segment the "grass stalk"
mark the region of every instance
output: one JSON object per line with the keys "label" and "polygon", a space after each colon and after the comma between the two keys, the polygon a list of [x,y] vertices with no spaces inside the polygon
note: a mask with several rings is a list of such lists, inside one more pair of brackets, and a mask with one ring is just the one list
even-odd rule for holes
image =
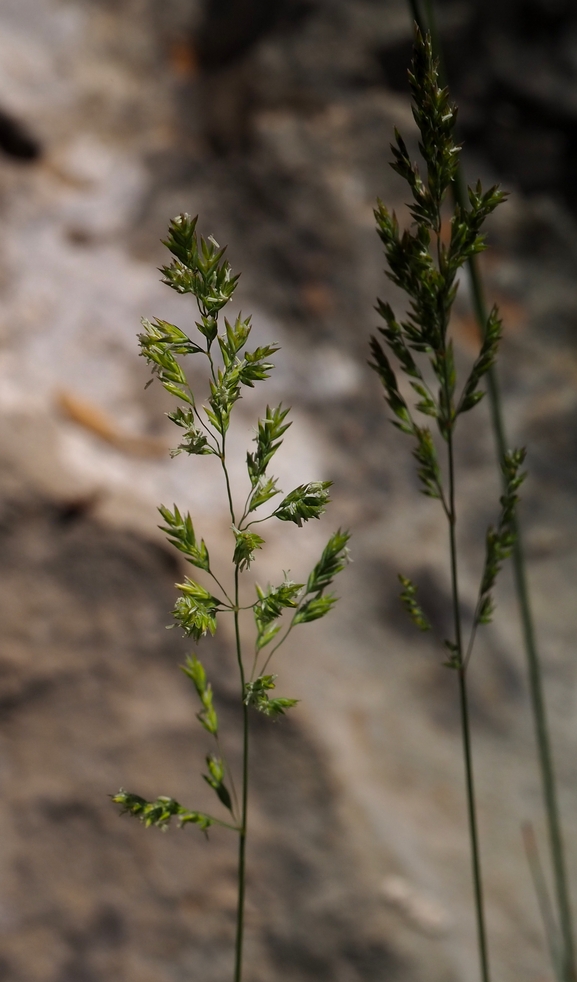
{"label": "grass stalk", "polygon": [[[236,660],[239,672],[240,690],[243,720],[243,732],[241,802],[240,824],[238,828],[237,904],[234,967],[234,982],[241,982],[243,966],[244,924],[246,881],[246,851],[248,808],[249,731],[248,707],[245,697],[246,692],[245,687],[246,683],[243,658],[240,624],[239,564],[236,562],[234,574],[234,623]],[[230,515],[233,526],[236,526],[236,521],[229,474],[226,464],[225,453],[225,440],[223,436],[221,461],[225,482]]]}
{"label": "grass stalk", "polygon": [[[566,982],[577,982],[571,902],[554,766],[543,686],[541,661],[537,645],[529,592],[521,529],[517,515],[514,522],[516,536],[512,554],[512,565],[527,666],[528,679],[540,773],[549,847],[555,890],[557,912],[563,944],[563,977]],[[488,389],[493,427],[498,457],[502,461],[506,452],[506,441],[499,385],[496,374],[493,369],[488,375]],[[471,285],[475,314],[481,331],[487,320],[487,312],[478,264],[471,261],[468,269]],[[463,198],[462,185],[459,181],[460,194]]]}
{"label": "grass stalk", "polygon": [[560,944],[560,936],[555,918],[547,884],[540,859],[537,843],[532,823],[525,823],[521,830],[529,868],[548,946],[552,965],[557,982],[564,982],[565,974],[562,962],[562,950]]}
{"label": "grass stalk", "polygon": [[477,928],[477,935],[481,977],[482,982],[490,982],[487,936],[486,931],[480,853],[477,823],[471,744],[466,669],[464,666],[458,670],[459,692],[465,772],[469,831],[471,847],[471,856]]}
{"label": "grass stalk", "polygon": [[482,982],[490,982],[490,978],[484,906],[479,839],[478,833],[472,755],[466,672],[467,668],[464,658],[458,576],[458,558],[456,540],[455,478],[454,467],[453,434],[450,430],[448,436],[449,525],[452,598],[455,638],[457,650],[458,666],[457,670],[466,789],[467,809],[470,844],[479,958]]}
{"label": "grass stalk", "polygon": [[244,932],[244,919],[246,876],[246,852],[247,830],[249,743],[249,727],[248,708],[245,698],[245,676],[242,653],[239,618],[239,573],[237,565],[235,572],[235,608],[234,617],[236,652],[240,676],[243,717],[243,756],[242,760],[241,821],[239,831],[238,870],[238,889],[235,950],[234,982],[241,982],[242,976]]}
{"label": "grass stalk", "polygon": [[[514,516],[513,521],[515,536],[512,554],[513,572],[525,652],[546,821],[558,916],[563,942],[563,976],[566,982],[577,982],[577,973],[571,903],[561,820],[558,803],[554,765],[543,687],[541,661],[536,641],[536,635],[527,580],[523,543],[518,518]],[[503,464],[507,451],[507,443],[499,382],[493,366],[486,375],[492,425],[499,464]],[[432,0],[424,0],[424,14],[417,0],[408,0],[412,15],[422,33],[430,31],[434,53],[439,61],[441,79],[446,82],[442,48]],[[467,267],[471,290],[473,309],[481,338],[485,335],[489,314],[485,299],[482,280],[476,256],[468,258]],[[467,205],[467,201],[461,167],[458,165],[452,187],[454,200],[464,209]]]}

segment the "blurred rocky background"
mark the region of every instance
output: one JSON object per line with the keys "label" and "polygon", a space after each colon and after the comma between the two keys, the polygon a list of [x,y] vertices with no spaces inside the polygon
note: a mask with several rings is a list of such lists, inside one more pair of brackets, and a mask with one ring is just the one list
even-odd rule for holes
{"label": "blurred rocky background", "polygon": [[[419,495],[409,445],[390,425],[378,385],[365,364],[376,294],[401,302],[385,279],[371,210],[377,194],[407,218],[404,189],[386,163],[395,124],[417,150],[405,79],[412,25],[401,0],[0,0],[0,975],[7,982],[222,982],[230,977],[234,908],[235,843],[217,830],[207,843],[194,828],[162,834],[119,817],[106,796],[122,785],[144,795],[171,794],[192,807],[209,803],[199,774],[206,749],[191,688],[177,667],[189,646],[166,627],[180,565],[156,530],[158,502],[189,508],[225,575],[230,535],[218,475],[207,458],[169,460],[168,402],[148,380],[135,341],[141,314],[191,324],[193,308],[158,282],[167,219],[182,211],[200,215],[201,231],[229,244],[230,262],[243,273],[237,304],[253,314],[257,337],[282,343],[276,374],[241,403],[235,476],[240,481],[256,415],[276,399],[294,405],[293,424],[278,462],[284,488],[312,478],[335,480],[331,512],[311,530],[275,530],[254,573],[262,583],[289,566],[296,579],[307,573],[330,533],[341,524],[352,528],[354,562],[341,579],[339,610],[286,648],[278,666],[283,693],[302,700],[278,725],[255,718],[246,978],[258,982],[467,982],[478,979],[456,692],[438,647],[416,634],[399,608],[397,570],[416,578],[437,632],[450,630],[446,530],[436,505]],[[501,305],[506,331],[500,370],[510,442],[529,446],[523,517],[574,890],[577,903],[576,673],[577,459],[577,15],[570,0],[457,0],[438,4],[470,179],[501,180],[513,193],[490,226],[491,249],[483,263],[489,298]],[[551,972],[521,840],[521,821],[533,821],[546,859],[532,728],[513,588],[507,573],[501,582],[497,618],[481,637],[471,672],[475,757],[493,969],[499,982],[550,982]],[[482,406],[464,427],[459,447],[464,600],[473,606],[485,526],[497,515],[498,484],[487,407]],[[230,638],[224,629],[204,650],[233,761],[239,755]],[[478,340],[463,278],[454,327],[462,367],[473,358]]]}

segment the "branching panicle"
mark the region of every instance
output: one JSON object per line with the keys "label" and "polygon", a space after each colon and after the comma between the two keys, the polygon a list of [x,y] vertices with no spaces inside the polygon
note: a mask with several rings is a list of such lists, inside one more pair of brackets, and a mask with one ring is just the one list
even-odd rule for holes
{"label": "branching panicle", "polygon": [[[409,80],[413,99],[413,114],[420,132],[419,148],[427,173],[423,176],[397,131],[391,167],[406,180],[412,196],[410,210],[414,223],[410,230],[400,231],[397,218],[379,200],[375,215],[392,282],[407,294],[409,315],[400,322],[389,303],[379,300],[376,308],[385,324],[378,329],[388,351],[376,336],[371,340],[372,365],[382,383],[386,400],[394,416],[392,424],[415,440],[414,455],[423,494],[440,500],[448,522],[454,639],[445,640],[445,665],[457,674],[461,718],[482,982],[489,982],[489,978],[472,763],[466,674],[478,625],[490,621],[493,609],[492,591],[503,561],[511,552],[515,535],[515,509],[524,452],[514,450],[505,460],[506,491],[501,499],[501,515],[497,527],[489,529],[486,539],[486,557],[469,644],[464,645],[458,573],[455,453],[455,430],[460,415],[473,409],[485,394],[480,386],[496,360],[502,326],[495,307],[488,318],[480,351],[463,384],[459,385],[450,321],[458,286],[457,273],[465,263],[484,248],[483,222],[506,197],[496,186],[484,192],[479,183],[468,191],[469,208],[457,204],[451,217],[449,242],[445,237],[444,212],[446,194],[456,177],[460,149],[453,138],[457,113],[439,79],[430,38],[417,31]],[[420,631],[431,627],[416,598],[417,588],[410,580],[400,575],[402,604]],[[417,413],[435,420],[441,447],[446,453],[446,467],[443,474],[433,433],[428,427],[419,425]],[[396,364],[408,383],[406,389],[399,386]],[[417,399],[408,399],[404,393],[412,388]]]}
{"label": "branching panicle", "polygon": [[[186,576],[177,586],[179,593],[172,615],[184,633],[196,642],[216,631],[218,614],[233,614],[242,726],[242,759],[239,795],[220,743],[219,727],[212,688],[203,665],[192,653],[181,668],[192,683],[201,706],[196,718],[213,742],[213,751],[206,755],[206,772],[202,776],[231,817],[233,823],[186,808],[168,796],[151,801],[122,790],[112,799],[123,811],[140,819],[145,825],[166,828],[174,817],[179,825],[194,824],[204,831],[214,824],[233,830],[239,838],[238,895],[234,982],[241,982],[244,928],[245,854],[248,823],[249,711],[255,710],[273,719],[283,716],[298,700],[271,696],[276,677],[265,673],[267,664],[295,625],[319,619],[333,607],[337,598],[324,592],[346,563],[347,533],[339,532],[332,536],[306,587],[286,577],[279,587],[256,588],[256,601],[241,607],[240,576],[249,569],[266,540],[250,527],[273,517],[299,526],[322,515],[329,501],[329,481],[308,482],[287,493],[271,515],[256,519],[251,514],[282,491],[266,471],[290,424],[287,407],[268,408],[258,423],[255,449],[247,454],[248,490],[244,492],[244,510],[237,509],[227,463],[227,437],[232,413],[244,386],[251,388],[269,377],[277,344],[266,344],[249,351],[245,350],[251,331],[250,317],[219,321],[220,310],[231,300],[238,280],[224,257],[224,252],[211,236],[206,240],[196,234],[197,220],[183,214],[171,222],[166,245],[174,258],[162,271],[165,283],[179,293],[195,295],[199,313],[196,342],[178,327],[163,320],[144,321],[140,339],[141,353],[162,385],[180,403],[167,417],[181,430],[181,441],[170,455],[185,453],[193,457],[216,456],[220,462],[232,533],[232,584],[226,589],[215,575],[204,539],[198,538],[190,514],[160,505],[161,529],[187,562],[196,567],[218,587],[217,593]],[[180,360],[204,354],[208,364],[207,395],[204,405],[196,400]],[[241,612],[252,609],[256,631],[251,672],[246,665],[242,647]],[[274,646],[285,609],[292,613],[287,629]]]}
{"label": "branching panicle", "polygon": [[[416,423],[417,412],[434,420],[444,442],[451,440],[458,415],[472,409],[484,395],[479,386],[495,360],[501,335],[501,324],[496,307],[490,314],[482,347],[458,396],[456,365],[452,339],[448,335],[451,313],[456,294],[456,273],[473,253],[485,247],[479,231],[485,219],[506,196],[495,186],[484,192],[479,182],[469,190],[470,210],[456,206],[451,222],[451,235],[448,247],[443,242],[441,207],[457,166],[459,147],[454,141],[455,109],[450,105],[447,91],[440,86],[429,38],[417,33],[412,69],[409,76],[414,102],[413,112],[421,134],[420,148],[426,167],[426,179],[421,178],[417,165],[411,162],[406,144],[396,130],[392,167],[407,180],[413,199],[414,230],[401,232],[396,218],[380,200],[376,209],[377,229],[385,249],[391,280],[408,294],[410,310],[408,318],[399,322],[389,302],[378,300],[377,310],[385,323],[378,330],[417,397],[413,404],[401,391],[394,365],[380,340],[371,338],[372,366],[382,381],[386,400],[394,415],[393,425],[416,440],[414,452],[424,495],[440,499],[447,512],[448,506],[443,490],[443,478],[431,430]],[[425,365],[420,365],[418,355],[427,355]],[[436,385],[427,380],[431,369]]]}

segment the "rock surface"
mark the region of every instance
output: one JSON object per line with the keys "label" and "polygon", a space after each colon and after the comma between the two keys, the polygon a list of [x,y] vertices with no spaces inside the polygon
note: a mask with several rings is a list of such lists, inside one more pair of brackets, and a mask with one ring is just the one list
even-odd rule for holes
{"label": "rock surface", "polygon": [[[371,211],[377,193],[406,217],[399,181],[385,165],[394,124],[415,140],[407,98],[386,88],[374,52],[409,32],[404,4],[362,0],[315,3],[298,24],[271,31],[208,85],[191,42],[201,11],[186,2],[0,0],[0,102],[41,144],[37,162],[0,161],[0,480],[2,573],[0,577],[0,965],[7,982],[223,980],[230,976],[234,896],[234,844],[218,831],[207,844],[193,829],[163,834],[118,817],[106,798],[121,784],[145,795],[170,794],[192,805],[207,799],[199,774],[207,748],[194,719],[195,699],[177,667],[188,647],[166,626],[180,570],[155,530],[158,502],[189,508],[225,572],[231,537],[217,474],[207,461],[169,460],[164,400],[136,357],[135,335],[141,314],[186,323],[186,303],[158,283],[162,236],[170,215],[200,212],[202,230],[229,244],[232,266],[243,271],[238,304],[255,315],[255,335],[284,345],[273,380],[243,402],[235,434],[234,479],[239,481],[256,414],[273,400],[294,404],[294,421],[278,466],[284,488],[312,478],[335,480],[331,512],[311,531],[274,530],[255,573],[263,582],[289,567],[297,578],[307,572],[334,527],[351,526],[354,562],[341,580],[339,609],[287,650],[278,668],[283,691],[302,700],[290,718],[275,725],[255,720],[247,979],[335,979],[339,982],[459,982],[477,977],[456,691],[436,645],[415,635],[398,606],[397,570],[414,577],[440,636],[450,629],[445,527],[434,503],[420,497],[408,445],[388,424],[380,392],[365,363],[376,293],[401,303],[385,279]],[[506,327],[501,373],[511,443],[530,445],[523,514],[573,879],[576,883],[574,658],[576,358],[575,339],[577,236],[572,219],[549,194],[527,200],[516,193],[494,221],[485,269],[489,294],[502,305]],[[493,967],[501,981],[550,979],[539,916],[521,844],[520,823],[533,820],[545,850],[532,729],[512,584],[507,573],[501,583],[497,621],[481,638],[471,673],[476,768]],[[497,514],[498,487],[487,407],[465,424],[459,448],[463,596],[473,604],[485,527]],[[205,652],[233,759],[238,755],[229,636],[225,629]],[[455,327],[459,362],[468,365],[477,344],[463,280]],[[472,177],[495,178],[484,157],[465,162]]]}

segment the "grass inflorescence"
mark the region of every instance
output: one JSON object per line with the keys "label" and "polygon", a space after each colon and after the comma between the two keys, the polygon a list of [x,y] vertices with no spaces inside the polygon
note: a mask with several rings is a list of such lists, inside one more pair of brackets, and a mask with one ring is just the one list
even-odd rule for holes
{"label": "grass inflorescence", "polygon": [[[538,645],[527,575],[523,540],[517,516],[513,516],[514,538],[512,549],[513,575],[518,603],[520,625],[526,657],[528,682],[535,732],[536,743],[555,897],[555,917],[542,917],[549,949],[556,952],[553,967],[559,982],[577,982],[577,969],[569,881],[546,701],[544,693],[542,663]],[[494,365],[487,373],[487,386],[497,457],[502,467],[507,453],[507,442],[500,387]],[[441,79],[444,75],[441,39],[436,20],[434,0],[407,0],[412,16],[421,33],[430,32],[433,50],[440,63]],[[488,317],[483,281],[475,256],[471,255],[467,262],[473,309],[481,338],[485,333]],[[463,208],[466,202],[465,186],[460,167],[457,166],[451,190],[455,201]]]}
{"label": "grass inflorescence", "polygon": [[[232,299],[238,280],[213,237],[205,239],[197,234],[197,220],[183,214],[171,221],[166,245],[173,259],[162,271],[165,283],[180,294],[193,294],[200,314],[194,339],[177,326],[160,319],[144,320],[140,342],[141,352],[166,391],[177,400],[178,406],[167,415],[180,431],[179,441],[171,455],[216,456],[221,464],[224,496],[231,521],[231,574],[226,585],[215,576],[207,543],[197,535],[190,513],[160,505],[163,532],[190,565],[199,571],[204,583],[187,576],[177,586],[180,591],[172,614],[185,635],[197,645],[206,636],[215,634],[220,618],[230,615],[233,619],[243,746],[241,767],[236,779],[222,749],[212,684],[194,650],[180,668],[191,682],[200,706],[196,719],[212,741],[203,776],[221,806],[221,816],[187,808],[171,797],[159,796],[153,802],[121,789],[112,800],[148,827],[166,828],[174,821],[180,826],[195,825],[205,833],[213,825],[224,827],[238,836],[238,891],[233,979],[237,982],[242,978],[249,791],[250,712],[255,711],[275,720],[297,705],[297,699],[274,695],[277,676],[266,671],[273,657],[294,628],[326,616],[337,601],[330,586],[348,562],[348,533],[340,530],[332,535],[305,583],[293,582],[286,573],[279,585],[255,586],[256,598],[241,604],[241,578],[266,542],[254,526],[277,520],[300,527],[323,514],[328,503],[330,482],[315,481],[303,484],[283,495],[269,467],[290,425],[288,408],[267,406],[264,416],[257,421],[254,448],[246,453],[246,486],[241,490],[232,487],[227,460],[227,438],[231,416],[243,390],[267,379],[274,366],[270,360],[279,347],[273,343],[247,350],[251,327],[250,318],[221,319],[221,312]],[[195,396],[182,362],[188,357],[206,359],[208,396],[202,404]],[[248,611],[253,620],[253,642],[248,653],[240,614]]]}
{"label": "grass inflorescence", "polygon": [[[485,246],[482,224],[506,197],[496,185],[485,191],[479,183],[467,189],[467,206],[456,202],[449,216],[446,198],[456,178],[460,149],[455,140],[456,110],[439,80],[430,37],[417,29],[413,61],[409,75],[414,117],[420,133],[419,149],[425,164],[425,174],[412,161],[402,136],[397,130],[391,167],[406,181],[411,193],[412,228],[401,230],[396,217],[379,201],[375,214],[389,269],[387,275],[409,300],[405,319],[398,319],[390,303],[378,300],[377,309],[384,323],[371,343],[372,365],[381,380],[395,426],[412,439],[422,493],[439,501],[447,521],[454,634],[442,640],[445,666],[455,674],[460,713],[480,967],[482,982],[489,982],[490,974],[471,739],[467,676],[478,627],[491,621],[494,608],[493,589],[503,562],[510,554],[516,538],[515,515],[525,450],[507,451],[502,462],[503,490],[497,522],[486,531],[485,556],[473,618],[466,635],[459,584],[459,555],[456,536],[457,521],[455,439],[460,416],[474,410],[484,395],[483,382],[495,362],[501,337],[501,322],[496,307],[488,314],[478,355],[464,379],[459,380],[450,329],[451,315],[458,288],[457,272]],[[401,574],[401,600],[417,629],[430,630],[429,618],[418,602],[418,587]],[[415,399],[407,399],[397,377],[400,373],[413,391]],[[448,244],[442,235],[446,221],[449,225]]]}

